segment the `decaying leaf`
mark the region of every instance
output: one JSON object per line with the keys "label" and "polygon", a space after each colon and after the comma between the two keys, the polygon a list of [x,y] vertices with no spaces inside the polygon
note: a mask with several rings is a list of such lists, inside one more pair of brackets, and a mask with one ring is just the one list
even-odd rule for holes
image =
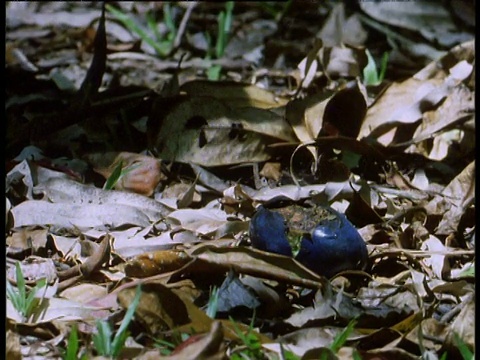
{"label": "decaying leaf", "polygon": [[145,254],[137,256],[126,265],[125,270],[126,275],[129,276],[140,278],[151,276],[177,270],[192,260],[184,251],[178,250],[162,250],[164,251],[149,252]]}
{"label": "decaying leaf", "polygon": [[274,138],[285,141],[291,141],[295,140],[290,128],[283,118],[267,110],[254,108],[231,109],[222,102],[212,97],[196,96],[180,97],[174,104],[168,104],[160,99],[153,111],[149,120],[150,145],[157,152],[157,156],[165,160],[184,162],[190,162],[198,165],[209,166],[231,165],[246,162],[268,160],[271,156],[266,145]]}
{"label": "decaying leaf", "polygon": [[[114,170],[121,161],[122,164],[121,173],[116,182],[114,188],[118,190],[123,190],[145,195],[146,196],[151,196],[159,182],[167,178],[162,172],[160,161],[152,157],[133,153],[122,152],[118,154],[91,154],[89,157],[90,161],[94,162],[94,170],[99,173],[107,179],[111,176]],[[115,156],[112,162],[107,161]],[[106,159],[102,159],[105,155]]]}

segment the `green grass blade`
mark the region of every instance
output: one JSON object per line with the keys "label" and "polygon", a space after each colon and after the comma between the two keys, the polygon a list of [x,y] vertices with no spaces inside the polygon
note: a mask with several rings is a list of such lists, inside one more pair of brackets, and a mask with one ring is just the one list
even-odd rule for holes
{"label": "green grass blade", "polygon": [[153,39],[149,37],[145,30],[136,24],[130,17],[119,10],[112,6],[107,4],[106,7],[109,12],[110,12],[120,21],[132,32],[137,34],[140,38],[153,48],[161,56],[165,56],[169,53],[165,49],[165,47],[163,47]]}
{"label": "green grass blade", "polygon": [[177,30],[175,24],[173,20],[172,11],[171,7],[169,3],[165,3],[164,8],[164,20],[165,24],[169,30],[169,40],[173,40],[175,37]]}
{"label": "green grass blade", "polygon": [[112,332],[109,325],[107,321],[97,321],[97,333],[93,335],[93,340],[95,348],[99,355],[104,356],[111,356],[111,340]]}
{"label": "green grass blade", "polygon": [[34,288],[30,290],[26,299],[25,300],[25,315],[27,318],[35,312],[35,309],[41,301],[38,297],[37,293],[41,288],[46,287],[47,283],[47,282],[45,278],[39,280]]}
{"label": "green grass blade", "polygon": [[376,85],[379,83],[379,79],[378,75],[377,68],[375,61],[373,57],[368,49],[366,49],[366,53],[368,61],[367,65],[365,67],[363,70],[364,84],[368,86],[369,85]]}
{"label": "green grass blade", "polygon": [[115,168],[111,174],[107,179],[103,187],[104,190],[109,190],[113,189],[120,178],[122,173],[123,161],[120,161]]}
{"label": "green grass blade", "polygon": [[460,337],[456,332],[454,335],[454,339],[460,353],[463,359],[464,360],[469,360],[474,359],[474,355],[470,350],[463,340]]}
{"label": "green grass blade", "polygon": [[222,11],[218,16],[218,31],[216,45],[215,50],[216,58],[220,58],[223,56],[225,48],[226,37],[225,26],[225,12]]}
{"label": "green grass blade", "polygon": [[17,311],[20,315],[24,316],[23,312],[22,301],[19,294],[12,285],[8,282],[7,283],[7,295],[11,302],[13,306]]}
{"label": "green grass blade", "polygon": [[217,19],[218,25],[218,32],[216,45],[215,52],[217,58],[223,57],[228,41],[228,39],[232,24],[233,12],[234,4],[231,0],[225,3],[225,11],[220,12]]}
{"label": "green grass blade", "polygon": [[147,12],[146,17],[148,28],[149,28],[151,33],[153,33],[158,42],[162,40],[162,36],[158,30],[157,23],[157,22],[154,15],[151,12]]}
{"label": "green grass blade", "polygon": [[137,286],[137,287],[134,299],[129,307],[115,336],[112,343],[112,350],[115,355],[118,355],[123,346],[128,335],[127,332],[128,326],[134,316],[135,311],[140,301],[141,295],[141,285]]}
{"label": "green grass blade", "polygon": [[76,360],[79,347],[79,343],[78,339],[77,328],[75,324],[74,324],[71,330],[68,340],[68,342],[64,358],[64,360]]}
{"label": "green grass blade", "polygon": [[112,347],[112,352],[111,356],[114,357],[118,357],[121,351],[124,347],[126,340],[130,334],[129,331],[124,331],[124,332],[116,334],[114,342],[112,344],[111,349]]}
{"label": "green grass blade", "polygon": [[387,68],[389,58],[389,54],[388,52],[384,52],[384,53],[382,56],[381,62],[380,73],[378,77],[378,79],[380,83],[384,80]]}
{"label": "green grass blade", "polygon": [[340,348],[344,345],[347,340],[349,335],[350,335],[354,328],[357,322],[356,319],[352,319],[344,330],[336,336],[333,342],[329,347],[334,353],[337,353]]}
{"label": "green grass blade", "polygon": [[27,291],[26,290],[26,286],[25,279],[23,275],[21,267],[19,262],[16,262],[16,278],[18,294],[19,305],[21,312],[22,310],[22,315],[26,316],[25,312]]}
{"label": "green grass blade", "polygon": [[232,1],[227,1],[225,7],[226,12],[225,15],[224,31],[228,37],[229,34],[231,30],[233,18],[233,14],[234,2]]}
{"label": "green grass blade", "polygon": [[213,319],[216,317],[218,306],[219,289],[215,286],[214,286],[211,292],[207,306],[206,312],[207,316],[208,316]]}
{"label": "green grass blade", "polygon": [[208,80],[214,81],[218,81],[220,79],[220,75],[222,68],[220,65],[214,65],[207,69],[207,76]]}

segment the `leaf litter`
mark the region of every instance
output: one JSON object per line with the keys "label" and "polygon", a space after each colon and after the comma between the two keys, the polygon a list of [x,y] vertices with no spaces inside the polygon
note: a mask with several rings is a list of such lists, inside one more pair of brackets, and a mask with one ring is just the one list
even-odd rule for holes
{"label": "leaf litter", "polygon": [[[150,2],[119,3],[119,10],[152,28],[141,37],[100,6],[86,8],[83,3],[7,3],[6,69],[7,81],[6,224],[7,281],[20,292],[14,264],[20,263],[28,290],[45,277],[48,284],[33,294],[40,305],[28,319],[21,316],[11,297],[7,297],[7,358],[36,357],[61,358],[74,323],[81,335],[79,351],[90,356],[98,354],[91,340],[98,319],[119,325],[141,284],[141,297],[121,356],[127,358],[211,359],[218,358],[309,358],[396,357],[405,358],[459,356],[461,350],[474,351],[475,205],[474,39],[467,7],[454,9],[416,1],[407,5],[359,3],[359,7],[341,3],[235,3],[232,28],[223,58],[212,58],[220,14],[230,11],[222,3],[203,3],[190,7],[180,2],[168,5]],[[293,259],[253,249],[249,245],[248,224],[256,206],[280,197],[294,201],[325,201],[342,212],[357,226],[369,249],[368,269],[342,273],[330,280],[315,274]],[[361,73],[368,63],[389,52],[385,78],[369,85]],[[171,42],[168,58],[143,45],[155,38]],[[207,80],[206,68],[220,66],[220,81]],[[334,346],[347,329],[344,341]],[[178,29],[180,36],[166,35]],[[314,16],[304,16],[310,7]]]}

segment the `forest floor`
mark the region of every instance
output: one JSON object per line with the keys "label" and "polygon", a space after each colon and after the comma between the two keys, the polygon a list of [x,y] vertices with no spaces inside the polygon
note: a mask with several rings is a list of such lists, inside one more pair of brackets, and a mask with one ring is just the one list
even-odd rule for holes
{"label": "forest floor", "polygon": [[[142,359],[471,359],[474,353],[475,275],[475,90],[474,3],[467,1],[354,2],[301,0],[281,2],[47,2],[6,2],[6,359],[138,358]],[[361,270],[347,270],[328,279],[306,268],[294,258],[252,248],[248,226],[257,206],[285,198],[292,204],[326,204],[345,214],[358,230],[368,249],[368,265]]]}

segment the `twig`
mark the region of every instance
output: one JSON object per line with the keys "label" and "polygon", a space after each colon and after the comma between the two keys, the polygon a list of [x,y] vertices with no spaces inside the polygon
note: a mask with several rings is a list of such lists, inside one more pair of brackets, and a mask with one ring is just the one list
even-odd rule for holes
{"label": "twig", "polygon": [[172,49],[175,49],[179,47],[181,40],[182,37],[185,31],[188,20],[190,17],[193,10],[198,4],[198,2],[192,2],[190,3],[189,3],[185,13],[183,17],[179,26],[179,28],[175,38],[174,41]]}

